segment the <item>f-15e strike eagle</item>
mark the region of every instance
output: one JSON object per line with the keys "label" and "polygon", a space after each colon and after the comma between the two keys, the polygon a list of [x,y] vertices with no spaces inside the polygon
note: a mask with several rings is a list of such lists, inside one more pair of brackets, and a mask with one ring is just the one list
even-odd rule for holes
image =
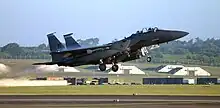
{"label": "f-15e strike eagle", "polygon": [[59,41],[53,33],[47,35],[51,52],[50,53],[52,57],[52,62],[38,63],[33,64],[36,65],[52,65],[56,64],[59,66],[71,66],[71,67],[83,65],[95,65],[99,64],[99,68],[102,72],[106,70],[106,64],[112,64],[112,68],[111,68],[114,72],[118,72],[119,66],[116,64],[120,62],[125,62],[133,60],[138,59],[144,56],[148,56],[146,61],[150,62],[151,61],[151,57],[147,54],[149,49],[147,48],[150,46],[157,45],[178,39],[183,37],[189,34],[188,32],[171,30],[158,29],[157,27],[154,28],[145,28],[140,31],[138,31],[130,36],[118,41],[106,44],[100,46],[90,47],[83,47],[78,44],[72,37],[72,33],[64,35],[65,40],[66,44],[66,47]]}

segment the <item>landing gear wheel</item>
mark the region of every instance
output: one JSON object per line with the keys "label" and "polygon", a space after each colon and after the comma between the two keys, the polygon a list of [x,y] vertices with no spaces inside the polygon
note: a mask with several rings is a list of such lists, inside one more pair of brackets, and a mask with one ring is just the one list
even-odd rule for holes
{"label": "landing gear wheel", "polygon": [[106,69],[106,65],[104,64],[99,64],[99,67],[100,71],[105,71]]}
{"label": "landing gear wheel", "polygon": [[152,58],[151,57],[147,57],[147,62],[151,62]]}
{"label": "landing gear wheel", "polygon": [[117,72],[119,68],[119,66],[117,65],[113,65],[112,67],[112,71]]}

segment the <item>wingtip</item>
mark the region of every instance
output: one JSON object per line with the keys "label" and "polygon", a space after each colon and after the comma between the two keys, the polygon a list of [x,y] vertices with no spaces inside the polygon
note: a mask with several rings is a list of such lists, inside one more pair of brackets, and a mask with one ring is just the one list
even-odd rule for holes
{"label": "wingtip", "polygon": [[62,36],[64,36],[65,37],[73,35],[73,33],[69,33]]}
{"label": "wingtip", "polygon": [[48,33],[47,35],[48,37],[53,35],[57,33],[55,32],[51,32],[53,33]]}

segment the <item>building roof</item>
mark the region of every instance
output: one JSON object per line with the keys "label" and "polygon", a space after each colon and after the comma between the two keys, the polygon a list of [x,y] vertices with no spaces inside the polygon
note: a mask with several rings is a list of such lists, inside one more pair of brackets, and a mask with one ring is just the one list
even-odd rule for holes
{"label": "building roof", "polygon": [[177,68],[181,68],[185,66],[182,65],[167,65],[162,68],[163,69],[158,70],[158,72],[165,73],[169,73],[169,71],[172,71],[170,70]]}

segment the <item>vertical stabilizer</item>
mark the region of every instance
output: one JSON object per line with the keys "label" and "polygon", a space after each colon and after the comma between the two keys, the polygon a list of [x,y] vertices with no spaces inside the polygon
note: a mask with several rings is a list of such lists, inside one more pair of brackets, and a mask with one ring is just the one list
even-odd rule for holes
{"label": "vertical stabilizer", "polygon": [[65,40],[67,49],[73,49],[81,47],[72,37],[71,35],[74,33],[68,33],[70,34],[63,35]]}
{"label": "vertical stabilizer", "polygon": [[[55,32],[47,35],[50,49],[51,52],[56,52],[61,51],[65,48],[63,44],[58,40],[54,34],[55,34]],[[61,56],[63,55],[57,54],[52,54],[54,53],[51,54],[52,58],[52,62],[56,62],[61,61],[63,57]]]}
{"label": "vertical stabilizer", "polygon": [[47,35],[50,49],[51,52],[56,52],[64,49],[65,48],[63,44],[58,40],[54,34],[55,34],[55,32]]}

